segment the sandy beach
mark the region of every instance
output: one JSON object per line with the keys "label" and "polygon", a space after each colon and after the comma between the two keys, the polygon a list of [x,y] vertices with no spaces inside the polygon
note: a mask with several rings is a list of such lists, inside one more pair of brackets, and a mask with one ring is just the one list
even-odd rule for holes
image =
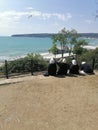
{"label": "sandy beach", "polygon": [[[57,59],[62,57],[62,54],[57,54],[55,55],[51,53],[46,52],[48,53],[42,53],[41,55],[44,59],[48,60],[52,58],[57,58]],[[65,53],[64,52],[63,57],[68,57],[68,55],[69,57],[69,53]],[[74,53],[70,54],[70,56],[71,56],[75,55],[73,54]]]}
{"label": "sandy beach", "polygon": [[19,78],[5,79],[0,80],[0,130],[54,130],[98,130],[98,74],[94,75],[84,76],[72,77],[68,76],[60,78],[61,77],[54,77],[50,76],[48,77],[44,77],[43,75],[33,76],[27,76]]}

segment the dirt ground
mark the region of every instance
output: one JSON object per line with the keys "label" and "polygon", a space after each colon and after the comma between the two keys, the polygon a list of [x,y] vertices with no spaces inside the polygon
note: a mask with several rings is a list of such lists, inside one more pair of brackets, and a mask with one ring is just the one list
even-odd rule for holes
{"label": "dirt ground", "polygon": [[98,75],[81,76],[75,77],[65,76],[67,77],[54,77],[50,76],[45,78],[42,74],[38,76],[30,76],[18,78],[0,80],[0,130],[98,130]]}

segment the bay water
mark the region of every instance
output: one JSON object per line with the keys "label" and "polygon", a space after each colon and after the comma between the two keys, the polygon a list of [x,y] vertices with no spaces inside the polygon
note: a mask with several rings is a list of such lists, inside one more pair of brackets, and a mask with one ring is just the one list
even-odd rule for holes
{"label": "bay water", "polygon": [[[0,61],[9,60],[13,60],[17,58],[22,57],[28,54],[29,53],[37,53],[35,54],[47,53],[49,48],[51,48],[52,44],[52,39],[47,37],[43,38],[37,37],[12,37],[8,36],[10,37],[0,37]],[[98,46],[98,39],[93,38],[90,38],[86,39],[89,44],[89,45],[94,46]]]}
{"label": "bay water", "polygon": [[13,60],[13,59],[21,57],[27,55],[29,53],[34,53],[38,54],[48,52],[48,49],[52,46],[52,42],[51,38],[47,38],[31,37],[0,37],[0,61],[9,60]]}

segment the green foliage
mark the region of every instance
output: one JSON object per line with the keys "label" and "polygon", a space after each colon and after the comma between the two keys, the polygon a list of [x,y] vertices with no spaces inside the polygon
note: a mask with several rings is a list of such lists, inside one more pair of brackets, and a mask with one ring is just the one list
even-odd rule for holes
{"label": "green foliage", "polygon": [[0,76],[4,75],[4,66],[0,66]]}
{"label": "green foliage", "polygon": [[87,49],[84,48],[80,46],[74,46],[73,51],[74,54],[79,55],[80,55],[87,52]]}
{"label": "green foliage", "polygon": [[83,39],[84,40],[79,39],[81,40],[77,40],[74,44],[73,49],[73,53],[75,53],[77,55],[81,55],[82,53],[86,53],[87,51],[87,49],[83,48],[83,46],[89,44]]}
{"label": "green foliage", "polygon": [[55,43],[53,43],[52,46],[48,51],[54,54],[55,56],[58,52],[58,51],[57,47]]}
{"label": "green foliage", "polygon": [[69,33],[64,27],[62,30],[58,32],[58,34],[52,36],[53,45],[55,43],[59,43],[61,47],[62,55],[63,58],[63,54],[64,48],[67,42],[67,37]]}
{"label": "green foliage", "polygon": [[[40,70],[41,71],[46,70],[48,63],[44,60],[42,56],[38,54],[35,54],[35,55],[31,53],[32,54],[28,54],[26,57],[18,59],[13,61],[7,62],[8,73],[10,74],[11,73],[20,73],[31,72],[31,68],[32,66],[33,72],[35,71],[39,71]],[[5,72],[5,66],[1,66],[3,67],[0,67],[0,70],[4,72]],[[31,62],[32,60],[33,62],[32,63],[34,64],[31,64]]]}
{"label": "green foliage", "polygon": [[76,44],[76,40],[78,36],[77,31],[74,29],[70,30],[72,31],[67,30],[64,28],[60,31],[59,31],[57,35],[53,35],[52,38],[53,43],[59,43],[61,47],[62,55],[63,58],[63,53],[66,47],[67,49],[67,50],[69,53],[69,55],[72,51],[72,47],[74,44],[75,42]]}
{"label": "green foliage", "polygon": [[[63,58],[63,51],[65,47],[68,49],[69,55],[69,57],[71,52],[72,52],[77,55],[76,56],[76,57],[79,64],[81,64],[81,63],[84,59],[89,65],[93,66],[93,63],[95,59],[95,63],[94,65],[95,69],[98,69],[98,48],[97,48],[94,50],[88,50],[82,47],[89,44],[83,39],[81,39],[80,40],[79,35],[75,29],[70,30],[70,31],[65,29],[64,27],[62,30],[58,32],[58,34],[52,36],[53,45],[54,43],[58,44],[59,43],[61,47],[62,55]],[[69,64],[71,61],[70,56],[68,59],[67,57]]]}
{"label": "green foliage", "polygon": [[93,50],[92,54],[92,58],[95,59],[95,69],[97,69],[98,71],[98,48],[94,49],[96,50]]}
{"label": "green foliage", "polygon": [[98,70],[98,48],[95,48],[97,49],[87,51],[84,53],[81,54],[83,55],[78,55],[77,58],[79,64],[81,64],[82,61],[86,61],[91,67],[93,66],[93,62],[95,59],[94,69]]}
{"label": "green foliage", "polygon": [[75,45],[79,46],[83,46],[82,47],[86,45],[88,45],[88,44],[84,39],[80,39],[76,41]]}

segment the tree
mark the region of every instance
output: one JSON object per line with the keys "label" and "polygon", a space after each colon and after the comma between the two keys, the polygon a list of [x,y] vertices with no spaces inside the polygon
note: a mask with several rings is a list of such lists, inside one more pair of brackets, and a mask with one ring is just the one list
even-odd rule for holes
{"label": "tree", "polygon": [[93,68],[97,69],[98,71],[98,46],[97,48],[93,50],[92,55],[93,55],[92,58],[95,63],[94,62]]}
{"label": "tree", "polygon": [[52,36],[53,45],[55,43],[59,43],[61,48],[61,49],[62,56],[63,58],[64,48],[67,42],[67,37],[69,33],[69,31],[67,31],[64,27],[62,30],[58,32],[59,33]]}
{"label": "tree", "polygon": [[59,33],[52,36],[53,43],[59,43],[61,48],[62,58],[63,56],[63,54],[66,47],[68,52],[69,52],[69,56],[71,54],[73,46],[76,42],[78,35],[76,30],[74,29],[70,30],[72,31],[66,30],[64,27],[62,30],[58,32]]}
{"label": "tree", "polygon": [[73,48],[76,43],[77,43],[77,38],[78,40],[79,35],[75,29],[73,29],[69,32],[68,43],[68,50],[69,48],[68,52],[69,50],[69,55],[73,52]]}
{"label": "tree", "polygon": [[55,43],[53,43],[52,46],[48,51],[54,54],[56,58],[56,55],[58,51],[57,47]]}
{"label": "tree", "polygon": [[87,49],[83,48],[83,46],[89,44],[83,39],[84,40],[80,40],[82,39],[78,40],[74,43],[73,52],[77,55],[81,55],[83,53],[87,52]]}

